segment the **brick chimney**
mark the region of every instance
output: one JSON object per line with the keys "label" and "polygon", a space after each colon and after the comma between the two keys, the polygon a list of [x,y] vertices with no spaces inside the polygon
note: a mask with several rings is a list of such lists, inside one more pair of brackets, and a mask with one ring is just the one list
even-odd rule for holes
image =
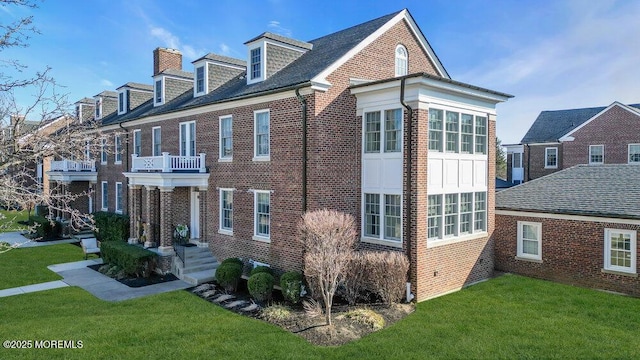
{"label": "brick chimney", "polygon": [[182,55],[180,51],[173,49],[157,47],[153,52],[154,62],[154,69],[153,76],[154,76],[167,69],[182,70]]}

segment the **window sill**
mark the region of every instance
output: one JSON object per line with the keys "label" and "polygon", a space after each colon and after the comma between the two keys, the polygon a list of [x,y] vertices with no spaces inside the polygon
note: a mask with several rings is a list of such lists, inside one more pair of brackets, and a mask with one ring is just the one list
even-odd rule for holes
{"label": "window sill", "polygon": [[252,160],[255,162],[269,162],[270,160],[270,156],[254,156]]}
{"label": "window sill", "polygon": [[543,260],[541,259],[528,258],[526,257],[517,256],[513,257],[517,260],[522,261],[532,262],[537,263],[543,263]]}
{"label": "window sill", "polygon": [[103,208],[105,207],[101,208],[101,211],[105,211],[104,212],[108,211],[108,208]]}
{"label": "window sill", "polygon": [[233,231],[231,230],[220,229],[219,228],[218,233],[224,235],[233,236]]}
{"label": "window sill", "polygon": [[401,240],[390,240],[380,239],[368,237],[361,237],[361,242],[366,243],[380,245],[402,249],[403,245]]}
{"label": "window sill", "polygon": [[545,166],[544,169],[558,169],[558,166]]}
{"label": "window sill", "polygon": [[218,161],[220,163],[229,163],[233,161],[233,159],[231,158],[219,158]]}
{"label": "window sill", "polygon": [[115,213],[117,214],[121,214],[124,212],[121,210],[116,210]]}
{"label": "window sill", "polygon": [[479,232],[462,236],[453,237],[449,237],[442,239],[430,238],[432,239],[427,239],[427,248],[432,248],[456,243],[466,241],[487,237],[488,233],[485,231]]}
{"label": "window sill", "polygon": [[261,236],[254,235],[252,238],[252,240],[266,243],[270,243],[270,238]]}
{"label": "window sill", "polygon": [[101,165],[105,165],[108,163],[106,162],[100,162]]}
{"label": "window sill", "polygon": [[627,276],[629,277],[638,278],[638,274],[636,273],[627,272],[614,270],[604,269],[605,268],[601,269],[601,273],[615,275]]}
{"label": "window sill", "polygon": [[117,165],[121,165],[122,163],[122,161],[115,161],[114,164]]}

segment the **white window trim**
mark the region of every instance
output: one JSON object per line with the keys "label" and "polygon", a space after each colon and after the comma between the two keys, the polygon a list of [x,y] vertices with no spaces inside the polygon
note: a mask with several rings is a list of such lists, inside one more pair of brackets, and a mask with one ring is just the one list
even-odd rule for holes
{"label": "white window trim", "polygon": [[[114,138],[114,164],[122,164],[122,140],[120,135],[115,135]],[[119,147],[118,143],[120,143]],[[117,140],[120,139],[120,141]]]}
{"label": "white window trim", "polygon": [[[605,163],[605,149],[604,145],[600,144],[602,145],[589,145],[589,158],[588,160],[590,165],[600,165]],[[592,148],[596,148],[594,147],[602,147],[602,162],[592,162]]]}
{"label": "white window trim", "polygon": [[[403,76],[409,74],[408,53],[406,47],[401,44],[398,44],[395,49],[394,53],[395,63],[395,70],[394,68],[395,77]],[[398,73],[398,63],[400,60],[404,60],[406,69],[406,73],[402,74]],[[399,47],[400,48],[404,49],[405,56],[403,57],[399,57],[397,52],[398,52]]]}
{"label": "white window trim", "polygon": [[[122,182],[116,182],[115,187],[115,191],[114,196],[115,194],[115,212],[119,214],[121,214],[123,213],[123,209],[122,204],[118,200],[118,186],[120,186],[121,192],[124,191],[122,187]],[[123,196],[123,194],[120,195]]]}
{"label": "white window trim", "polygon": [[[197,146],[196,140],[197,138],[197,132],[196,134],[197,129],[195,123],[195,121],[186,121],[188,122],[183,122],[179,123],[179,136],[178,140],[179,144],[179,154],[182,156],[183,151],[182,146],[182,133],[183,125],[188,125],[186,126],[187,130],[189,128],[189,124],[194,124],[194,139],[189,138],[187,142],[193,141],[194,152],[194,156],[197,156],[197,150],[196,152]],[[187,155],[187,151],[184,151],[185,155],[183,156],[189,156],[191,155]]]}
{"label": "white window trim", "polygon": [[[121,115],[127,113],[127,107],[128,103],[127,94],[127,89],[119,91],[118,96],[118,115]],[[122,104],[121,103],[121,96],[122,98]],[[122,106],[122,110],[121,111],[121,106]]]}
{"label": "white window trim", "polygon": [[[101,210],[104,211],[108,211],[108,182],[106,181],[102,181],[101,184]],[[105,189],[107,193],[106,205],[105,202]]]}
{"label": "white window trim", "polygon": [[[473,193],[472,198],[472,223],[471,228],[472,232],[460,235],[459,229],[460,227],[460,207],[458,202],[458,207],[457,236],[448,235],[444,236],[445,218],[445,195],[454,193],[442,193],[438,192],[434,193],[429,193],[428,196],[432,195],[441,196],[441,211],[439,227],[441,230],[440,237],[434,238],[428,238],[428,228],[427,231],[427,248],[432,248],[480,238],[488,236],[488,191],[487,187],[482,189],[476,189],[468,191],[463,191],[458,188],[458,201],[461,193],[468,192]],[[476,204],[475,193],[485,193],[485,207],[483,211],[484,215],[484,220],[485,230],[475,230],[475,222],[477,211],[475,210]]]}
{"label": "white window trim", "polygon": [[[604,235],[604,270],[624,273],[629,274],[637,274],[636,258],[637,250],[636,234],[636,230],[617,229],[609,228],[605,228]],[[630,235],[631,243],[630,251],[631,255],[631,264],[630,268],[628,268],[611,265],[611,260],[610,256],[611,244],[610,237],[612,232],[615,232]]]}
{"label": "white window trim", "polygon": [[[251,84],[263,81],[266,79],[266,41],[262,40],[257,42],[253,44],[248,44],[247,49],[247,84]],[[261,70],[260,77],[251,78],[252,72],[251,51],[257,48],[260,48],[261,62],[260,66]]]}
{"label": "white window trim", "polygon": [[[218,161],[221,162],[231,162],[233,159],[233,117],[234,116],[230,115],[219,116],[219,127],[218,125],[219,133],[219,139],[218,155],[219,153]],[[231,156],[222,157],[223,152],[222,135],[222,121],[227,119],[231,119],[231,128],[232,148],[232,152]],[[254,141],[255,143],[255,138]]]}
{"label": "white window trim", "polygon": [[[547,147],[545,148],[544,157],[544,161],[545,165],[544,168],[547,169],[558,169],[559,157],[558,147]],[[556,164],[554,165],[548,165],[547,161],[548,157],[548,152],[551,150],[555,150],[556,154]]]}
{"label": "white window trim", "polygon": [[[162,77],[154,78],[154,87],[153,94],[154,106],[159,106],[164,104],[165,102],[165,96],[166,78],[161,76]],[[161,101],[157,102],[156,92],[157,82],[160,81],[161,83]]]}
{"label": "white window trim", "polygon": [[223,221],[223,205],[222,196],[223,192],[231,192],[232,198],[233,196],[234,189],[232,188],[220,188],[219,191],[219,224],[218,233],[226,235],[233,235],[233,208],[232,211],[232,225],[231,229],[224,228],[222,227]]}
{"label": "white window trim", "polygon": [[140,144],[138,144],[140,149],[140,152],[142,152],[142,138],[141,129],[137,129],[133,130],[133,140],[132,153],[134,154],[138,154],[136,155],[141,156],[141,154],[135,152],[136,148],[136,133],[140,134]]}
{"label": "white window trim", "polygon": [[[201,63],[194,65],[194,97],[196,97],[204,95],[208,93],[208,65],[205,61],[205,63]],[[197,90],[197,72],[199,68],[203,68],[203,91],[199,92]]]}
{"label": "white window trim", "polygon": [[[481,113],[475,110],[466,108],[462,109],[449,106],[435,106],[429,108],[429,112],[435,110],[442,112],[442,128],[438,131],[440,134],[440,150],[429,149],[429,157],[463,156],[483,157],[488,159],[489,149],[489,119],[486,113]],[[447,112],[458,113],[457,151],[447,151]],[[462,142],[462,115],[473,115],[472,152],[468,153],[461,152]],[[485,122],[485,134],[479,134],[477,131],[477,118],[483,118]],[[476,151],[477,140],[480,135],[484,138],[484,153]],[[428,134],[433,130],[427,129]],[[430,146],[428,142],[427,148]],[[429,142],[429,137],[426,138]]]}
{"label": "white window trim", "polygon": [[[404,141],[405,127],[404,129],[405,121],[405,112],[401,105],[397,103],[397,106],[374,107],[363,110],[361,128],[362,126],[361,139],[362,139],[361,154],[363,157],[392,158],[402,157],[404,153]],[[386,111],[391,111],[393,110],[400,110],[401,116],[400,129],[400,151],[386,151],[386,120],[385,115]],[[378,151],[374,152],[366,152],[367,141],[366,136],[366,114],[371,113],[380,113],[380,147]]]}
{"label": "white window trim", "polygon": [[[271,127],[272,129],[271,122],[270,109],[264,109],[260,110],[255,110],[253,118],[253,132],[254,154],[253,161],[270,161],[271,147]],[[263,113],[269,113],[269,155],[257,155],[258,150],[257,137],[257,115]]]}
{"label": "white window trim", "polygon": [[101,143],[100,160],[102,165],[106,165],[108,161],[108,156],[106,148],[107,144],[106,143],[106,139],[104,138],[101,139]]}
{"label": "white window trim", "polygon": [[[399,193],[388,192],[384,193],[367,191],[363,191],[361,198],[361,241],[367,243],[386,245],[386,246],[402,248],[403,240],[404,216],[403,195]],[[385,195],[393,195],[400,196],[400,209],[401,211],[400,216],[401,224],[400,222],[401,235],[400,239],[391,239],[385,238],[386,220],[386,210]],[[365,206],[365,194],[374,194],[379,195],[379,215],[380,233],[378,237],[374,237],[370,235],[364,235],[364,230],[366,225]]]}
{"label": "white window trim", "polygon": [[[517,258],[531,260],[535,260],[542,261],[542,223],[533,222],[517,221]],[[538,249],[538,255],[524,253],[523,246],[523,231],[524,225],[528,225],[534,227],[536,231],[536,235],[538,242],[537,251]]]}
{"label": "white window trim", "polygon": [[102,99],[103,98],[99,97],[95,99],[94,108],[95,106],[94,111],[95,119],[97,120],[101,119],[103,115],[102,108]]}
{"label": "white window trim", "polygon": [[162,156],[162,145],[160,141],[160,153],[158,154],[154,154],[156,141],[155,131],[156,129],[160,129],[160,138],[162,137],[161,132],[162,134],[161,128],[162,130],[161,126],[156,126],[152,128],[152,145],[151,143],[152,148],[151,150],[152,156]]}
{"label": "white window trim", "polygon": [[[272,212],[271,211],[271,191],[259,190],[253,190],[254,195],[254,199],[253,218],[254,218],[253,225],[253,240],[258,241],[270,243],[270,236],[272,232],[271,223]],[[258,210],[258,194],[265,194],[265,193],[269,195],[269,236],[265,236],[257,233],[258,217],[257,208]]]}
{"label": "white window trim", "polygon": [[627,160],[629,164],[640,164],[640,161],[631,161],[631,146],[640,146],[640,143],[635,143],[631,144],[628,144]]}

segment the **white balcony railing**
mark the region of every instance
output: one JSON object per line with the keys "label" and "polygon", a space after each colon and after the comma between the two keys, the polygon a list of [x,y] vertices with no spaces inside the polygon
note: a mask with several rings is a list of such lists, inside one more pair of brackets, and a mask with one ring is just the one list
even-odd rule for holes
{"label": "white balcony railing", "polygon": [[195,172],[204,173],[206,172],[205,159],[205,154],[201,153],[197,156],[172,156],[167,152],[163,152],[161,156],[140,157],[136,154],[132,154],[132,159],[131,172]]}
{"label": "white balcony railing", "polygon": [[87,160],[83,161],[63,160],[58,161],[52,161],[50,171],[72,172],[83,171],[87,171],[96,172],[95,161]]}

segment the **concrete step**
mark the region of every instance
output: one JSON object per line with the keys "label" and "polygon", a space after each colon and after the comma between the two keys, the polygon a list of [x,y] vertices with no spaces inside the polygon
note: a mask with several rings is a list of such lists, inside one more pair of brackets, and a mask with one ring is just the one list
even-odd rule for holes
{"label": "concrete step", "polygon": [[192,273],[184,274],[182,280],[192,285],[198,285],[207,282],[213,281],[215,278],[215,269],[211,270],[204,270],[197,272]]}
{"label": "concrete step", "polygon": [[[214,258],[209,257],[205,258],[196,258],[186,259],[186,267],[188,267],[205,264],[216,264],[218,263],[216,259]],[[185,264],[183,262],[183,268]]]}
{"label": "concrete step", "polygon": [[182,269],[182,274],[187,274],[194,273],[206,270],[214,270],[218,267],[217,263],[212,264],[208,263],[206,264],[202,264],[196,265],[190,266],[192,265],[187,264],[188,266],[187,267]]}
{"label": "concrete step", "polygon": [[95,237],[93,233],[94,232],[89,232],[91,233],[84,233],[76,234],[72,235],[72,238],[79,240],[87,238],[93,238]]}

